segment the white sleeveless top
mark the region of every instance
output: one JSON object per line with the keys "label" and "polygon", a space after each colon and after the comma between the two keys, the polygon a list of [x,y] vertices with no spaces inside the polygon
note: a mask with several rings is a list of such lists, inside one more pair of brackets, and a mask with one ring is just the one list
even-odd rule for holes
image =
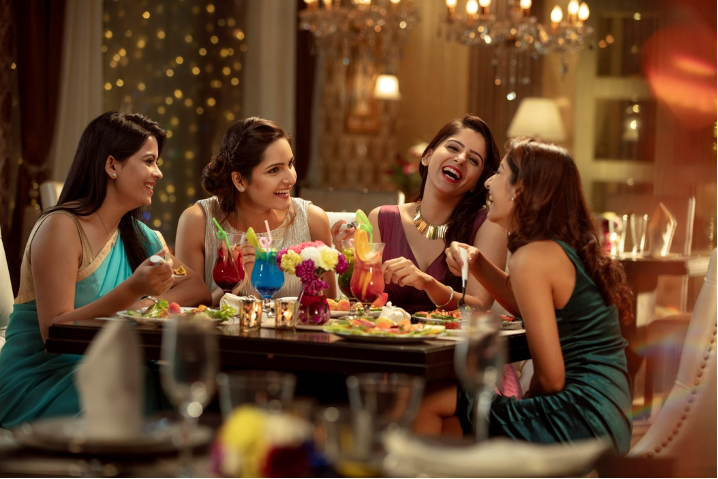
{"label": "white sleeveless top", "polygon": [[[307,209],[311,202],[300,198],[291,198],[291,205],[289,211],[281,225],[277,228],[271,231],[272,238],[282,238],[282,249],[304,242],[311,241],[307,215]],[[212,277],[212,272],[216,259],[218,248],[217,230],[212,220],[214,218],[220,219],[225,215],[221,210],[218,200],[215,196],[197,201],[204,211],[206,220],[204,251],[205,261],[204,280],[212,292],[218,287]],[[278,298],[289,296],[298,296],[301,288],[301,280],[294,275],[284,274],[285,280],[283,287],[272,297]],[[251,284],[249,280],[239,294],[244,295],[253,295],[261,299],[261,296]],[[237,230],[226,221],[219,224],[228,233],[235,233],[245,234],[246,232]],[[268,233],[256,231],[257,237],[266,237]]]}

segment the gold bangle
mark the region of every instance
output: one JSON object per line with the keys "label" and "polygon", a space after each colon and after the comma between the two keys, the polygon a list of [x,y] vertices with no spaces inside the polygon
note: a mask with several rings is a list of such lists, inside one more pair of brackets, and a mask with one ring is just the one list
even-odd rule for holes
{"label": "gold bangle", "polygon": [[450,286],[448,286],[450,290],[450,296],[448,300],[443,304],[441,305],[437,305],[435,302],[436,309],[439,309],[444,307],[450,303],[453,299],[454,295],[454,291],[452,287]]}

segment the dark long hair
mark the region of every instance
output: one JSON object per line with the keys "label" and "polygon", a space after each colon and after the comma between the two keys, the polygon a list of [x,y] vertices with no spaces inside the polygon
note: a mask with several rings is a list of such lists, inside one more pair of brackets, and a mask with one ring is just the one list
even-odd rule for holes
{"label": "dark long hair", "polygon": [[510,184],[518,185],[519,193],[515,196],[512,222],[516,229],[509,235],[508,248],[511,252],[532,241],[543,240],[560,240],[575,248],[589,275],[596,284],[606,304],[616,304],[622,322],[629,322],[633,318],[632,293],[627,285],[625,272],[621,264],[603,253],[596,225],[587,202],[583,194],[578,168],[568,151],[555,145],[528,138],[517,138],[506,142],[506,160],[511,173]]}
{"label": "dark long hair", "polygon": [[[47,210],[44,214],[59,210],[67,211],[79,216],[89,216],[99,209],[106,197],[108,177],[105,168],[107,158],[111,156],[122,163],[139,151],[149,136],[154,136],[158,144],[158,154],[161,154],[166,138],[166,133],[156,122],[140,114],[109,111],[94,119],[86,128],[81,137],[71,166],[58,201],[58,205]],[[140,219],[143,208],[138,207],[125,214],[120,220],[119,230],[129,262],[133,271],[149,256],[146,242],[139,228]]]}
{"label": "dark long hair", "polygon": [[[479,117],[468,113],[462,119],[454,119],[442,127],[424,150],[422,158],[448,138],[463,129],[469,129],[479,133],[484,137],[486,145],[486,155],[480,176],[473,191],[467,192],[452,212],[447,223],[447,231],[443,241],[447,247],[454,241],[470,244],[473,244],[472,232],[477,212],[486,205],[487,191],[485,187],[485,181],[497,170],[500,163],[500,155],[494,138],[488,125]],[[413,201],[422,201],[427,178],[428,167],[420,162],[419,171],[422,181],[419,193]],[[458,277],[448,272],[444,282],[452,286],[458,285]]]}
{"label": "dark long hair", "polygon": [[264,154],[269,145],[279,139],[286,139],[291,146],[291,137],[286,131],[273,121],[258,117],[251,117],[244,119],[238,120],[229,127],[223,138],[221,147],[218,154],[212,157],[210,163],[204,167],[201,182],[202,186],[208,193],[217,197],[222,211],[225,216],[222,221],[235,211],[238,192],[231,178],[232,172],[239,172],[244,180],[249,184],[252,179],[252,171],[263,159]]}
{"label": "dark long hair", "polygon": [[[444,240],[447,248],[453,240],[470,244],[474,241],[471,235],[477,212],[486,205],[487,190],[484,185],[487,179],[495,173],[500,163],[500,155],[494,138],[487,124],[479,117],[468,113],[461,119],[454,119],[442,127],[428,145],[422,154],[422,158],[430,151],[435,150],[438,145],[462,129],[469,129],[479,133],[484,137],[486,145],[486,155],[481,173],[473,192],[469,191],[454,209],[448,221],[447,231]],[[422,181],[419,194],[413,201],[422,201],[427,178],[428,167],[420,162],[419,171]]]}

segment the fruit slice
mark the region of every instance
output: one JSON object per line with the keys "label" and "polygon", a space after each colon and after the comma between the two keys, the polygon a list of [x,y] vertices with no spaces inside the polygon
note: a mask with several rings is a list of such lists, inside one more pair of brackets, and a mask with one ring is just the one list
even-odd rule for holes
{"label": "fruit slice", "polygon": [[256,249],[259,249],[260,245],[257,237],[252,227],[250,227],[247,231],[246,236],[248,243]]}
{"label": "fruit slice", "polygon": [[369,245],[369,240],[367,232],[363,228],[359,228],[355,230],[354,239],[354,243],[355,253],[361,261],[368,262],[370,250]]}
{"label": "fruit slice", "polygon": [[384,306],[387,303],[388,299],[388,293],[384,292],[371,304],[371,307],[380,308]]}

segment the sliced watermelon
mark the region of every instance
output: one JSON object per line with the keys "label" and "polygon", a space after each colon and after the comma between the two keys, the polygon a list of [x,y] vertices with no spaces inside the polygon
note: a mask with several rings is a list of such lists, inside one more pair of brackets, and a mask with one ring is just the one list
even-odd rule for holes
{"label": "sliced watermelon", "polygon": [[371,305],[371,307],[377,308],[381,308],[387,303],[388,299],[388,293],[385,292],[380,295]]}
{"label": "sliced watermelon", "polygon": [[180,314],[181,312],[181,308],[179,304],[175,302],[173,302],[169,304],[168,311],[169,314]]}

